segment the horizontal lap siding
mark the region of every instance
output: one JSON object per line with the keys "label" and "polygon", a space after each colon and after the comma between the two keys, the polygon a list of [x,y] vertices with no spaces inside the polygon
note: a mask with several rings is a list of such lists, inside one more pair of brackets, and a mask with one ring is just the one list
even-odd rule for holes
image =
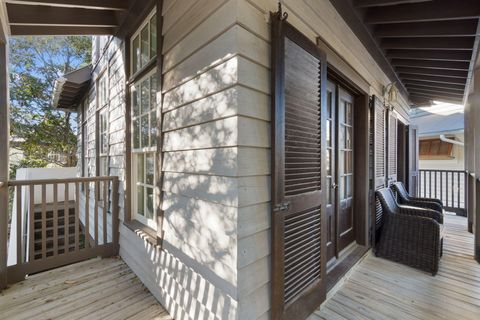
{"label": "horizontal lap siding", "polygon": [[[175,319],[240,319],[237,312],[238,286],[238,265],[249,264],[263,254],[250,251],[238,254],[239,234],[246,235],[264,228],[264,206],[269,200],[269,127],[268,43],[254,36],[237,23],[241,0],[180,1],[164,2],[164,61],[163,110],[164,154],[163,165],[164,175],[163,192],[164,228],[163,251],[151,246],[132,232],[121,227],[120,252],[123,258],[172,315]],[[243,221],[258,222],[258,226],[238,227]],[[265,243],[268,235],[258,235],[258,242]],[[256,46],[257,50],[244,50],[252,45]],[[247,132],[239,128],[251,128]]]}

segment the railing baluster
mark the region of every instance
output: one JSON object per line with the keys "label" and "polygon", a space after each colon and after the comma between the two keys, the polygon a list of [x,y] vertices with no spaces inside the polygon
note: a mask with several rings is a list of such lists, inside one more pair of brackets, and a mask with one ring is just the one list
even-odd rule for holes
{"label": "railing baluster", "polygon": [[118,197],[118,193],[119,183],[118,178],[114,178],[112,181],[112,238],[113,250],[113,254],[118,254],[119,244],[119,212]]}
{"label": "railing baluster", "polygon": [[432,196],[432,170],[428,171],[428,197],[431,198]]}
{"label": "railing baluster", "polygon": [[55,257],[58,253],[58,241],[59,243],[58,230],[59,227],[58,224],[58,184],[54,182],[53,187],[53,254]]}
{"label": "railing baluster", "polygon": [[84,239],[85,245],[84,243],[85,248],[91,247],[90,246],[90,240],[89,233],[90,235],[89,226],[89,203],[90,201],[89,196],[90,198],[89,192],[90,194],[89,186],[89,182],[85,182],[85,229],[85,241]]}
{"label": "railing baluster", "polygon": [[440,172],[440,199],[443,199],[443,172]]}
{"label": "railing baluster", "polygon": [[69,230],[69,183],[65,183],[64,196],[64,228],[65,236],[64,243],[65,253],[69,253],[69,243],[70,245],[69,237],[70,239]]}
{"label": "railing baluster", "polygon": [[46,259],[47,255],[46,248],[46,185],[44,182],[41,186],[41,192],[42,196],[41,205],[41,247],[42,259]]}
{"label": "railing baluster", "polygon": [[449,193],[450,186],[449,181],[449,177],[448,172],[445,172],[445,186],[446,184],[445,193],[445,204],[448,208],[448,200],[450,192]]}
{"label": "railing baluster", "polygon": [[95,185],[94,208],[94,243],[96,248],[98,245],[98,218],[99,202],[100,192],[99,185],[99,181],[95,181]]}
{"label": "railing baluster", "polygon": [[419,196],[423,196],[423,192],[422,191],[424,188],[424,173],[426,173],[422,171],[421,173],[420,171],[420,181],[419,192]]}
{"label": "railing baluster", "polygon": [[419,178],[418,193],[418,197],[422,197],[423,180],[423,173],[424,173],[423,171],[419,171]]}
{"label": "railing baluster", "polygon": [[454,207],[454,196],[455,192],[454,187],[454,174],[455,173],[451,172],[451,200],[450,207]]}
{"label": "railing baluster", "polygon": [[424,192],[423,196],[426,197],[426,184],[427,186],[426,177],[426,171],[424,171]]}
{"label": "railing baluster", "polygon": [[461,186],[460,181],[460,172],[457,172],[457,208],[460,208],[460,184]]}
{"label": "railing baluster", "polygon": [[434,174],[434,181],[435,191],[434,195],[435,193],[435,198],[437,198],[437,192],[438,194],[437,187],[438,189],[437,181],[438,173],[435,169]]}
{"label": "railing baluster", "polygon": [[108,196],[108,181],[103,181],[103,190],[104,194],[103,199],[104,199],[103,208],[103,214],[102,219],[103,217],[103,224],[102,222],[103,228],[103,244],[106,244],[107,242],[107,212],[109,201],[110,200]]}
{"label": "railing baluster", "polygon": [[74,233],[75,237],[75,252],[79,252],[79,211],[80,195],[79,184],[77,181],[75,184],[75,190],[76,194],[75,201],[75,223],[74,221],[75,229]]}
{"label": "railing baluster", "polygon": [[19,265],[23,263],[23,253],[22,255],[23,249],[23,243],[22,212],[22,187],[17,185],[16,190],[16,233],[17,231],[16,238],[16,244],[17,260],[17,264]]}
{"label": "railing baluster", "polygon": [[35,185],[30,183],[29,188],[29,241],[29,261],[32,262],[35,258],[34,254],[35,248],[34,237],[35,239],[34,229],[34,225],[35,215],[34,210],[35,192],[34,194]]}

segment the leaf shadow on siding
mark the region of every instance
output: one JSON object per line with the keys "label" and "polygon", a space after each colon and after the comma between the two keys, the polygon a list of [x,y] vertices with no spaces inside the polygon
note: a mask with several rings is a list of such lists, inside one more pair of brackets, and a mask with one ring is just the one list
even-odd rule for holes
{"label": "leaf shadow on siding", "polygon": [[158,286],[164,299],[163,303],[176,319],[236,319],[237,237],[237,215],[239,200],[239,188],[237,174],[238,121],[234,114],[226,116],[217,110],[227,110],[237,97],[235,90],[224,91],[221,98],[212,99],[212,94],[220,88],[227,88],[237,74],[228,63],[223,67],[217,67],[208,71],[208,76],[200,76],[183,85],[177,95],[171,94],[169,100],[172,105],[189,107],[192,100],[204,100],[211,105],[200,112],[193,110],[182,120],[182,129],[166,133],[165,143],[169,164],[164,164],[165,171],[163,187],[164,238],[162,251],[146,243],[145,248],[152,261],[151,267],[155,275],[154,281]]}

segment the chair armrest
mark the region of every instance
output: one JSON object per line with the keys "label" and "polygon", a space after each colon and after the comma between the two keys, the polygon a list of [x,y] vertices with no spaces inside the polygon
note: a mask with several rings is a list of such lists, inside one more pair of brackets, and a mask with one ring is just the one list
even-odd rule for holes
{"label": "chair armrest", "polygon": [[409,200],[404,202],[405,205],[417,207],[434,210],[439,212],[442,213],[443,213],[443,208],[436,202],[427,201],[421,200]]}
{"label": "chair armrest", "polygon": [[439,204],[442,208],[442,210],[444,206],[442,201],[438,199],[434,198],[426,198],[414,197],[410,197],[410,200],[416,201],[420,201],[433,202]]}
{"label": "chair armrest", "polygon": [[399,212],[400,214],[420,217],[429,218],[434,220],[438,223],[443,224],[443,214],[437,211],[430,209],[416,207],[403,205],[398,207],[400,208]]}
{"label": "chair armrest", "polygon": [[421,237],[427,235],[432,235],[435,237],[440,238],[440,224],[435,220],[428,217],[413,215],[398,214],[394,215],[389,215],[387,219],[390,226],[394,228],[396,237],[399,240],[411,241],[417,237]]}

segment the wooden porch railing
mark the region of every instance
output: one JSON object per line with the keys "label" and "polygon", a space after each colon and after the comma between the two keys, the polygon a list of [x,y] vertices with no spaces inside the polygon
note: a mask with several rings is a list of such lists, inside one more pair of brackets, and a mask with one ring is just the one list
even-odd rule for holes
{"label": "wooden porch railing", "polygon": [[466,172],[461,170],[440,170],[422,169],[420,171],[420,175],[418,192],[420,197],[428,197],[441,199],[447,211],[455,212],[457,215],[466,216],[466,195],[467,185]]}
{"label": "wooden porch railing", "polygon": [[[14,283],[23,280],[27,274],[32,274],[99,256],[106,257],[118,254],[118,177],[89,177],[83,178],[8,181],[7,185],[14,196],[12,207],[12,232],[16,237],[10,240],[9,246],[15,245],[17,249],[9,251],[16,253],[16,259],[14,265],[10,258],[10,265],[6,269],[8,283]],[[7,232],[8,225],[2,225],[0,232]]]}

